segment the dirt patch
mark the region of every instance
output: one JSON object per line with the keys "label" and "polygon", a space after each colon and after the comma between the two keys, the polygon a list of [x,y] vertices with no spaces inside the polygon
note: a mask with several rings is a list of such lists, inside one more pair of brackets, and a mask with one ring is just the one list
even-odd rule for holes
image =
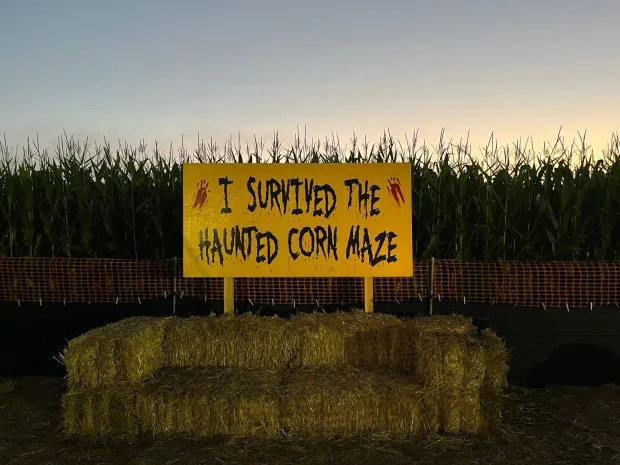
{"label": "dirt patch", "polygon": [[371,465],[420,464],[538,464],[605,464],[620,463],[620,388],[613,386],[598,388],[557,388],[542,390],[509,389],[505,394],[504,422],[501,432],[493,437],[481,439],[457,437],[434,436],[422,441],[372,441],[362,438],[352,438],[335,441],[313,441],[301,439],[282,441],[213,439],[209,440],[155,440],[147,438],[132,442],[85,442],[66,438],[61,431],[60,412],[60,397],[65,388],[63,380],[55,378],[10,379],[11,389],[0,394],[0,463],[7,465],[75,464],[186,465],[211,464],[281,464],[310,465],[326,463]]}

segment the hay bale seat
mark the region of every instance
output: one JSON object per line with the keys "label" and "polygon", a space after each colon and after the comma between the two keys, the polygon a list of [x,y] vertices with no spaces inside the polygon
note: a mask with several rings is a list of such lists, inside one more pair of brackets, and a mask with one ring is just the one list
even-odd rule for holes
{"label": "hay bale seat", "polygon": [[432,432],[486,434],[497,429],[501,420],[501,392],[506,383],[506,351],[501,340],[488,329],[478,336],[469,319],[458,316],[420,318],[405,320],[391,316],[353,312],[328,314],[300,314],[288,319],[248,315],[180,318],[131,318],[91,331],[70,342],[64,354],[69,389],[63,396],[64,426],[67,434],[98,437],[150,435],[206,437],[217,435],[270,438],[297,436],[324,438],[360,434],[384,438],[405,438]]}

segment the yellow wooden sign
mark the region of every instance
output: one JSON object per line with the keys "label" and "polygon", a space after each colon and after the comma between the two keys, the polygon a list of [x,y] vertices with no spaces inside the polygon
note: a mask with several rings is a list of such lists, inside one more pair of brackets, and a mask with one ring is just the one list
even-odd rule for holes
{"label": "yellow wooden sign", "polygon": [[265,164],[191,163],[183,165],[183,274],[187,277],[402,277],[413,276],[411,167],[409,163],[329,164]]}

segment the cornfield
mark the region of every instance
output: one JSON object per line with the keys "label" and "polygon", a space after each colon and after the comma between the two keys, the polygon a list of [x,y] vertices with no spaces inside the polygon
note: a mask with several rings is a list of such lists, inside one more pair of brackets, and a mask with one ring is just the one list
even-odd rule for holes
{"label": "cornfield", "polygon": [[344,149],[337,138],[320,142],[309,142],[298,136],[290,147],[284,147],[276,134],[270,148],[257,139],[252,146],[230,141],[222,147],[199,139],[197,148],[191,154],[184,148],[164,151],[156,144],[150,152],[143,142],[137,148],[119,144],[119,149],[112,149],[108,141],[100,145],[77,141],[66,135],[60,137],[55,150],[41,149],[37,142],[30,140],[19,151],[0,141],[0,205],[2,217],[0,224],[0,256],[143,258],[158,259],[182,255],[182,201],[181,164],[189,161],[258,163],[317,162],[326,163],[393,162],[412,162],[414,243],[415,259],[453,258],[464,260],[620,260],[620,222],[616,221],[620,208],[620,138],[614,133],[607,149],[596,158],[585,142],[585,137],[567,147],[559,136],[554,145],[546,145],[541,153],[536,153],[529,142],[500,147],[493,138],[475,157],[468,141],[456,143],[444,141],[443,133],[436,148],[419,143],[416,135],[402,145],[387,132],[375,145],[354,139]]}

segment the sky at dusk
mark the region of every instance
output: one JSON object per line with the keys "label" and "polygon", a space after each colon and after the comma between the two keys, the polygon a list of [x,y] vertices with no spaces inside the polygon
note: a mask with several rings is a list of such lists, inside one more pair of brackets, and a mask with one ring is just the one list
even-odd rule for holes
{"label": "sky at dusk", "polygon": [[442,127],[448,137],[457,140],[468,135],[474,146],[484,143],[494,131],[501,144],[532,137],[535,144],[554,139],[561,125],[563,135],[570,141],[585,130],[595,151],[606,146],[620,126],[620,0],[545,0],[533,1],[467,0],[400,1],[336,0],[201,0],[0,0],[0,133],[4,133],[10,145],[23,144],[27,136],[38,136],[43,145],[53,145],[63,130],[79,138],[122,140],[135,145],[141,138],[151,145],[156,139],[164,145],[195,145],[197,136],[222,142],[240,131],[242,139],[255,135],[270,140],[276,130],[286,144],[297,131],[306,128],[308,137],[322,139],[336,132],[345,144],[355,132],[375,142],[386,128],[400,140],[417,130],[419,138],[436,145]]}

